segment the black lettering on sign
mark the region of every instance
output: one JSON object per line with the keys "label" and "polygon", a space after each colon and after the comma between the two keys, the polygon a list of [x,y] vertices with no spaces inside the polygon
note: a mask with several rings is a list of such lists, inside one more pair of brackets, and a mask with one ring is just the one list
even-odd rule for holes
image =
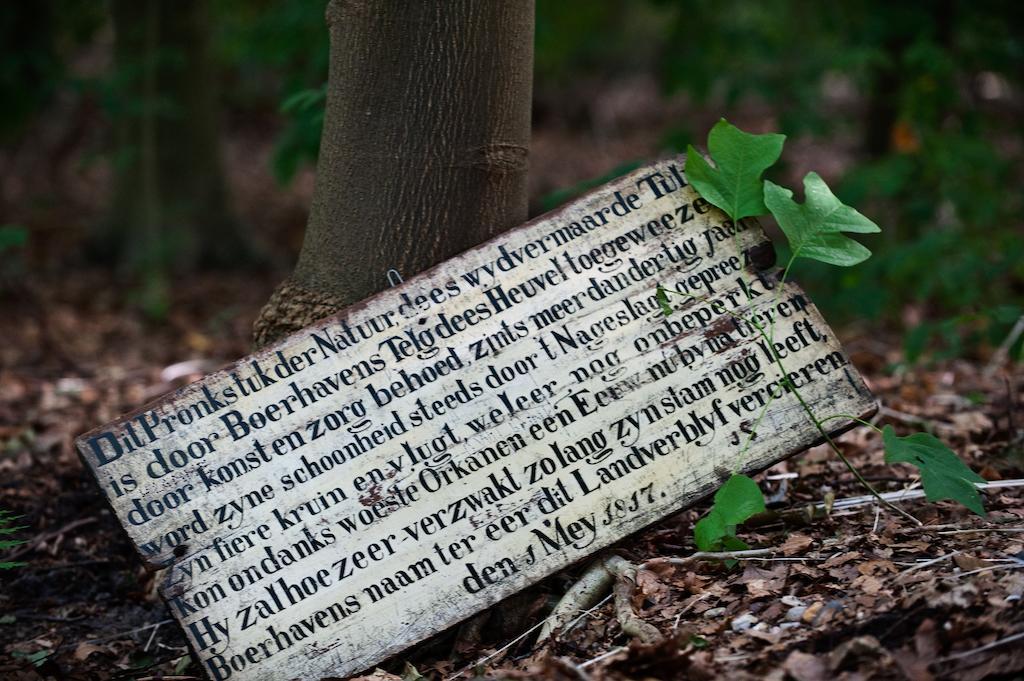
{"label": "black lettering on sign", "polygon": [[[210,678],[246,681],[350,675],[374,664],[704,496],[720,484],[722,471],[761,469],[817,440],[815,426],[802,415],[793,387],[818,411],[864,416],[875,403],[819,313],[799,289],[764,270],[769,243],[755,220],[730,221],[689,187],[680,160],[667,160],[629,174],[548,215],[528,223],[79,439],[76,445],[142,557],[151,566],[170,567],[163,594]],[[673,297],[674,315],[664,317],[654,293],[659,283],[687,295]],[[775,352],[784,358],[785,376],[772,362]],[[775,329],[771,340],[761,337],[757,325]]]}

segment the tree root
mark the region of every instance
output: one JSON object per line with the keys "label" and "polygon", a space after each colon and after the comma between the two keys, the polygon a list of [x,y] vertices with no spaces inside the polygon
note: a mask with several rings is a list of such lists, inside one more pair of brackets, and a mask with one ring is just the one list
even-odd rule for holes
{"label": "tree root", "polygon": [[635,591],[638,566],[618,556],[612,555],[599,558],[590,565],[559,602],[540,631],[537,640],[538,644],[549,638],[552,631],[568,624],[581,612],[593,607],[610,591],[613,595],[616,616],[623,632],[647,644],[661,642],[664,638],[656,628],[638,617],[632,609],[631,599]]}
{"label": "tree root", "polygon": [[617,556],[612,556],[607,562],[609,569],[615,570],[617,578],[612,587],[615,611],[621,630],[626,634],[646,645],[651,645],[663,642],[665,638],[657,628],[638,617],[632,609],[632,598],[635,592],[637,571],[644,568],[640,566],[636,566]]}
{"label": "tree root", "polygon": [[351,302],[327,293],[307,288],[290,277],[278,285],[263,308],[254,324],[254,344],[257,349],[286,336],[342,309]]}
{"label": "tree root", "polygon": [[632,599],[635,593],[638,572],[658,565],[686,565],[702,560],[737,560],[765,556],[775,553],[778,549],[754,549],[742,551],[722,552],[699,552],[683,557],[664,557],[652,559],[638,565],[614,555],[600,557],[588,566],[558,603],[539,632],[536,644],[545,642],[554,630],[567,626],[585,611],[598,605],[610,591],[613,597],[615,614],[622,632],[648,645],[662,642],[665,638],[657,628],[638,617],[632,607]]}

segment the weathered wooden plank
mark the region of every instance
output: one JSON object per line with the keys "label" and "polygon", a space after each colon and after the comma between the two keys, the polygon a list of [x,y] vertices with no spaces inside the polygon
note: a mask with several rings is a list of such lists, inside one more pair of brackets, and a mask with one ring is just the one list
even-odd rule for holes
{"label": "weathered wooden plank", "polygon": [[[818,312],[795,284],[778,291],[764,270],[771,247],[755,220],[735,226],[685,184],[681,160],[668,160],[634,172],[553,213],[526,224],[81,438],[76,445],[147,565],[167,568],[164,595],[209,674],[214,679],[316,678],[357,672],[706,495],[733,471],[757,471],[819,439],[788,385],[795,385],[819,414],[867,414],[875,402]],[[789,375],[784,382],[753,322],[772,327]],[[677,313],[663,318],[654,297],[658,281],[696,297],[674,296]],[[756,438],[748,435],[764,408]]]}

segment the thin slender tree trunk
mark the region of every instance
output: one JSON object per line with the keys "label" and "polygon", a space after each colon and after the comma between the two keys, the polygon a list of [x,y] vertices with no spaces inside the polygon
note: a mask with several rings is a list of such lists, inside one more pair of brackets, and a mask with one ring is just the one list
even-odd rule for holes
{"label": "thin slender tree trunk", "polygon": [[260,346],[387,287],[386,271],[393,268],[406,278],[524,221],[527,213],[527,180],[532,80],[534,0],[382,0],[332,0],[327,9],[331,54],[326,111],[314,196],[302,250],[294,274],[277,288],[255,324],[255,340]]}
{"label": "thin slender tree trunk", "polygon": [[220,126],[214,60],[210,48],[207,0],[113,0],[111,7],[117,41],[115,54],[121,107],[115,114],[116,143],[114,196],[109,216],[99,237],[106,255],[127,270],[147,274],[167,268],[190,269],[198,264],[231,265],[250,258],[252,251],[228,208],[226,184],[220,154]]}

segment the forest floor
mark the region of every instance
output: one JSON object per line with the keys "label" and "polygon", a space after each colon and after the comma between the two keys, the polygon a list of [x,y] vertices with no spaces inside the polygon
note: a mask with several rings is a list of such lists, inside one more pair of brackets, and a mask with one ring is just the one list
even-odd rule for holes
{"label": "forest floor", "polygon": [[[603,603],[539,648],[529,633],[585,566],[549,578],[499,608],[471,635],[468,626],[419,646],[407,656],[417,671],[430,678],[670,679],[730,677],[734,679],[1015,678],[1024,670],[1024,487],[1011,482],[1024,477],[1024,371],[1001,366],[987,372],[987,356],[918,368],[900,367],[899,341],[873,329],[839,334],[852,359],[884,406],[877,423],[933,431],[995,485],[984,494],[989,516],[978,518],[954,503],[898,502],[921,521],[920,526],[869,502],[849,506],[845,501],[865,494],[840,462],[820,447],[798,455],[757,476],[771,503],[769,512],[740,529],[745,542],[775,553],[728,568],[716,560],[639,572],[633,608],[665,635],[666,643],[648,648],[631,642],[621,632],[610,602]],[[312,184],[308,170],[285,192],[268,175],[268,131],[242,129],[226,141],[227,166],[235,202],[276,262],[277,271],[211,273],[174,280],[165,319],[146,319],[122,280],[71,258],[87,225],[101,215],[106,180],[101,169],[77,170],[73,159],[57,163],[40,152],[38,138],[7,157],[2,182],[10,220],[32,228],[24,277],[0,278],[2,317],[8,321],[0,348],[0,507],[20,515],[22,545],[2,557],[27,563],[0,573],[0,679],[200,679],[180,629],[155,591],[160,576],[146,571],[72,447],[74,437],[249,352],[252,320],[295,255]],[[649,121],[642,102],[653,97],[643,84],[618,97],[578,97],[606,103],[592,113],[597,133],[586,141],[548,125],[535,134],[531,174],[533,198],[603,173],[626,160],[653,156],[670,109]],[[617,545],[613,550],[637,563],[656,557],[683,557],[695,552],[691,528],[707,504],[679,513]],[[884,466],[878,436],[861,427],[839,441],[847,455],[883,492],[917,490],[912,468]],[[382,666],[408,680],[416,675],[399,659]],[[61,201],[34,201],[28,190],[42,187]],[[841,163],[842,149],[812,156]],[[374,679],[398,678],[380,670]]]}
{"label": "forest floor", "polygon": [[[644,648],[622,635],[610,602],[603,603],[543,646],[534,647],[535,635],[517,636],[536,623],[583,566],[548,579],[497,610],[476,636],[448,634],[416,649],[411,658],[418,672],[433,678],[709,678],[845,679],[866,678],[1009,678],[1024,669],[1024,488],[1009,481],[1024,477],[1022,372],[960,360],[924,369],[899,369],[891,344],[872,336],[845,337],[847,351],[883,404],[878,422],[935,432],[996,486],[984,494],[989,516],[980,519],[954,503],[899,502],[922,522],[921,527],[868,501],[846,508],[844,500],[865,495],[841,464],[822,447],[799,454],[757,477],[771,502],[770,512],[742,528],[741,535],[751,546],[775,549],[775,553],[728,568],[716,561],[639,572],[633,606],[638,614],[666,635],[666,644]],[[175,286],[168,319],[149,322],[126,304],[103,272],[94,271],[24,290],[11,311],[21,320],[4,339],[0,383],[0,485],[3,506],[20,515],[26,543],[6,556],[27,564],[0,574],[0,679],[199,678],[179,628],[155,591],[158,576],[146,571],[72,448],[73,437],[248,352],[251,321],[275,282],[248,275],[209,275]],[[692,525],[706,508],[698,505],[622,542],[614,551],[634,561],[693,553]],[[866,476],[885,492],[917,489],[912,469],[883,465],[879,438],[864,427],[842,437],[842,448]],[[831,506],[811,519],[806,509],[829,502]],[[384,666],[401,674],[404,659]],[[380,670],[374,678],[397,679]]]}

